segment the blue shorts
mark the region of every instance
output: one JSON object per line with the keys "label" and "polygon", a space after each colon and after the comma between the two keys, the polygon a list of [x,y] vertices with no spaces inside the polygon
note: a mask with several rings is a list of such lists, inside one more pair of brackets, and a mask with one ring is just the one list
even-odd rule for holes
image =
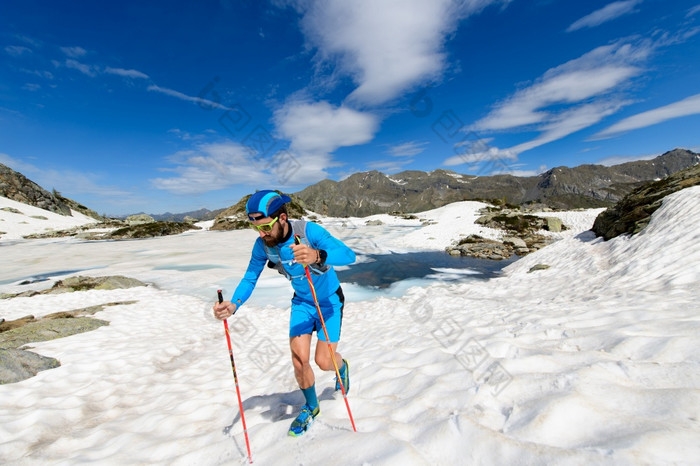
{"label": "blue shorts", "polygon": [[[290,319],[290,327],[289,334],[290,338],[302,335],[311,334],[316,330],[318,339],[322,341],[326,341],[321,322],[314,302],[303,300],[295,294],[292,300]],[[321,308],[328,335],[331,343],[335,343],[339,341],[341,328],[344,304],[344,297],[341,287],[336,292],[328,298],[324,300],[319,300],[319,307]]]}

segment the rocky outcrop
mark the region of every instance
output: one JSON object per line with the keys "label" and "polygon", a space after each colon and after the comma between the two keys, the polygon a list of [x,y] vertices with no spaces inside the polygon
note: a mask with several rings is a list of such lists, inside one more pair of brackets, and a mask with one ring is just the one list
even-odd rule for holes
{"label": "rocky outcrop", "polygon": [[132,239],[147,238],[174,235],[182,233],[191,230],[200,230],[201,228],[191,224],[187,223],[169,222],[155,221],[148,223],[138,224],[118,229],[104,236],[107,239]]}
{"label": "rocky outcrop", "polygon": [[455,245],[446,248],[447,253],[454,256],[465,256],[491,260],[502,260],[510,258],[515,254],[521,256],[531,253],[555,241],[550,238],[535,234],[528,234],[521,237],[504,237],[502,241],[487,239],[481,237],[477,235],[471,235],[461,240]]}
{"label": "rocky outcrop", "polygon": [[[107,321],[80,316],[84,313],[93,313],[102,309],[101,305],[98,309],[92,310],[88,308],[83,312],[79,310],[48,315],[41,319],[35,319],[32,315],[13,321],[0,323],[0,384],[14,383],[32,377],[40,371],[60,366],[60,362],[53,358],[42,356],[22,348],[25,344],[50,340],[89,331],[110,324]],[[123,303],[111,303],[106,305],[114,305]]]}
{"label": "rocky outcrop", "polygon": [[154,222],[155,220],[154,218],[146,214],[136,214],[134,215],[128,216],[125,220],[128,225],[137,225]]}
{"label": "rocky outcrop", "polygon": [[139,280],[123,276],[85,277],[87,276],[76,276],[60,280],[55,283],[52,288],[40,291],[32,290],[14,294],[0,294],[0,299],[8,299],[16,297],[29,297],[41,294],[55,294],[79,291],[96,290],[104,290],[125,289],[147,285]]}
{"label": "rocky outcrop", "polygon": [[[88,317],[108,307],[133,304],[138,301],[122,301],[108,303],[67,311],[56,312],[38,319],[31,315],[10,321],[0,320],[0,384],[13,383],[34,376],[40,371],[60,366],[60,362],[55,359],[42,356],[27,350],[26,344],[51,340],[89,331],[110,324],[106,321]],[[38,294],[47,294],[102,289],[130,288],[136,286],[145,286],[145,284],[137,280],[121,276],[99,277],[82,277],[78,276],[59,281],[51,289],[42,291],[30,291],[18,294],[0,296],[0,298],[26,297]]]}
{"label": "rocky outcrop", "polygon": [[0,384],[5,384],[18,382],[29,378],[35,376],[38,372],[60,366],[60,362],[56,359],[39,355],[33,352],[29,351],[13,349],[0,349]]}
{"label": "rocky outcrop", "polygon": [[664,197],[681,189],[700,184],[700,165],[695,166],[678,172],[664,179],[644,185],[632,191],[613,207],[604,211],[596,218],[592,230],[598,236],[608,240],[623,234],[635,234],[642,230],[649,222],[652,214],[661,206]]}
{"label": "rocky outcrop", "polygon": [[109,219],[102,222],[83,225],[63,230],[53,230],[40,233],[36,233],[23,236],[24,239],[44,239],[49,238],[72,237],[89,240],[97,240],[104,239],[110,232],[104,230],[112,230],[128,226],[124,221],[112,219]]}
{"label": "rocky outcrop", "polygon": [[531,253],[553,242],[553,238],[545,236],[539,233],[541,230],[554,232],[566,231],[566,227],[559,218],[552,216],[544,217],[533,215],[534,211],[513,206],[494,206],[485,208],[480,211],[481,216],[474,223],[490,228],[500,230],[505,233],[500,241],[487,239],[474,234],[462,239],[455,245],[446,248],[448,254],[474,257],[483,259],[498,260],[508,259],[514,254],[521,256]]}
{"label": "rocky outcrop", "polygon": [[62,215],[71,216],[71,211],[70,206],[51,193],[47,191],[34,182],[30,180],[23,175],[0,163],[0,195],[15,201],[30,205]]}
{"label": "rocky outcrop", "polygon": [[0,196],[6,197],[15,201],[30,205],[59,214],[68,216],[72,216],[71,209],[98,220],[104,220],[104,218],[96,212],[73,200],[65,197],[55,190],[49,192],[23,175],[0,163]]}
{"label": "rocky outcrop", "polygon": [[54,191],[53,194],[61,201],[70,207],[74,211],[81,213],[84,215],[91,217],[99,221],[108,221],[108,219],[99,214],[95,211],[71,199],[67,198],[63,196],[58,192]]}

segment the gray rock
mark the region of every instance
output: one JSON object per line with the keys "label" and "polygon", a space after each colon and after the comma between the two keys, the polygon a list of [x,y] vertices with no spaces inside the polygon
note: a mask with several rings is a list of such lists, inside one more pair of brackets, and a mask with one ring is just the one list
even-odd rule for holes
{"label": "gray rock", "polygon": [[123,289],[141,286],[147,286],[147,284],[132,278],[121,276],[89,277],[79,276],[76,276],[57,281],[50,289],[40,291],[30,290],[21,293],[13,294],[0,294],[0,299],[8,299],[18,297],[29,297],[41,294],[54,294],[90,290],[95,289],[102,290]]}
{"label": "gray rock", "polygon": [[54,193],[50,193],[23,175],[0,163],[0,195],[21,203],[27,204],[62,215],[70,216],[71,212],[70,207]]}
{"label": "gray rock", "polygon": [[364,223],[368,226],[377,226],[384,225],[384,223],[380,220],[376,219],[378,220],[373,220],[367,221]]}
{"label": "gray rock", "polygon": [[0,349],[0,384],[5,384],[18,382],[34,376],[40,371],[46,370],[60,366],[60,362],[56,359],[39,355],[33,352],[14,349]]}
{"label": "gray rock", "polygon": [[513,246],[513,247],[518,249],[523,248],[527,248],[527,244],[526,243],[523,239],[517,237],[509,236],[508,236],[503,238],[503,243],[506,244]]}
{"label": "gray rock", "polygon": [[535,271],[544,270],[548,269],[551,267],[549,265],[543,264],[537,264],[529,269],[527,273],[531,273]]}
{"label": "gray rock", "polygon": [[107,235],[107,239],[126,239],[149,238],[179,234],[191,230],[200,230],[201,228],[191,224],[175,222],[155,221],[154,222],[132,225],[127,227],[118,229]]}
{"label": "gray rock", "polygon": [[22,326],[0,333],[0,349],[20,349],[20,347],[28,343],[51,340],[75,334],[89,331],[109,324],[109,322],[89,317],[68,317],[66,318],[40,319],[29,322]]}
{"label": "gray rock", "polygon": [[56,282],[49,292],[52,294],[59,293],[90,290],[92,289],[103,290],[124,289],[148,285],[136,279],[123,276],[90,277],[78,276],[73,276]]}
{"label": "gray rock", "polygon": [[137,225],[154,222],[155,220],[154,218],[146,214],[138,214],[134,215],[131,215],[124,220],[130,225]]}
{"label": "gray rock", "polygon": [[546,229],[551,232],[561,232],[562,230],[563,224],[561,220],[559,218],[555,217],[546,217]]}
{"label": "gray rock", "polygon": [[649,222],[652,214],[661,206],[663,198],[672,193],[691,186],[700,185],[700,163],[692,167],[678,172],[664,179],[643,185],[630,193],[613,207],[601,213],[596,219],[592,228],[596,236],[601,236],[606,240],[625,234],[634,235],[643,229]]}

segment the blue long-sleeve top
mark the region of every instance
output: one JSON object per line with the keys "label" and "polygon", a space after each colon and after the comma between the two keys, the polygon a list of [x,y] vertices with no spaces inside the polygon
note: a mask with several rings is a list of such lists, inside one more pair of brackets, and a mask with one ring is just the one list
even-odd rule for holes
{"label": "blue long-sleeve top", "polygon": [[[248,267],[243,277],[235,290],[231,300],[239,308],[245,303],[252,293],[258,279],[268,260],[275,262],[281,262],[290,279],[293,288],[297,297],[305,301],[313,302],[313,298],[303,266],[293,261],[294,257],[293,252],[290,246],[294,244],[294,239],[291,233],[292,229],[291,223],[289,227],[290,233],[284,242],[270,249],[275,257],[268,257],[262,238],[258,237],[255,242]],[[324,274],[311,274],[314,287],[319,302],[326,299],[336,292],[340,285],[337,275],[332,266],[348,265],[354,262],[356,257],[354,252],[342,242],[334,237],[325,229],[316,223],[308,222],[306,226],[305,237],[306,242],[311,248],[325,251],[326,255],[325,265],[331,266]]]}

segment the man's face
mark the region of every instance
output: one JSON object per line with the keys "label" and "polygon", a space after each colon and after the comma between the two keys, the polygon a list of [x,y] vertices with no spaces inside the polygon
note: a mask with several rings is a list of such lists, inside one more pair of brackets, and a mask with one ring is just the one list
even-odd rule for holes
{"label": "man's face", "polygon": [[[267,232],[265,231],[257,230],[262,239],[268,247],[274,247],[281,243],[284,236],[284,224],[286,221],[286,216],[282,213],[274,223],[271,230]],[[263,218],[257,218],[251,222],[258,227],[259,225],[268,224],[274,221],[275,218],[265,217]]]}

